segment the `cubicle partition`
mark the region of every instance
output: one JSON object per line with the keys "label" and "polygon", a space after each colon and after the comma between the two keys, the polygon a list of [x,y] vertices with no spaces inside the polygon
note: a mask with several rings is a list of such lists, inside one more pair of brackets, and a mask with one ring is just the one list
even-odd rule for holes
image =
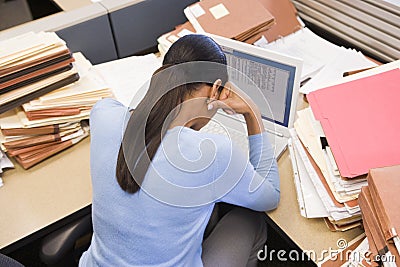
{"label": "cubicle partition", "polygon": [[172,30],[175,26],[183,23],[187,20],[183,12],[185,7],[197,1],[195,0],[141,0],[137,1],[105,0],[100,3],[108,10],[110,22],[113,30],[117,52],[119,57],[121,58],[147,51],[157,45],[157,38],[161,35]]}
{"label": "cubicle partition", "polygon": [[104,1],[85,6],[74,10],[61,12],[47,17],[23,24],[0,32],[0,41],[9,38],[31,31],[54,31],[63,39],[67,42],[67,46],[74,52],[80,51],[94,64],[102,63],[108,61],[133,55],[156,48],[157,44],[157,38],[164,33],[174,29],[175,26],[184,23],[186,20],[183,11],[185,7],[197,1],[195,0],[118,0],[104,0]]}
{"label": "cubicle partition", "polygon": [[67,42],[67,46],[74,52],[80,51],[94,64],[100,63],[112,60],[117,59],[117,55],[113,37],[108,17],[107,10],[99,3],[89,5],[74,10],[61,12],[30,22],[0,32],[0,40],[2,40],[32,31],[36,32],[43,31],[54,31],[63,39]]}

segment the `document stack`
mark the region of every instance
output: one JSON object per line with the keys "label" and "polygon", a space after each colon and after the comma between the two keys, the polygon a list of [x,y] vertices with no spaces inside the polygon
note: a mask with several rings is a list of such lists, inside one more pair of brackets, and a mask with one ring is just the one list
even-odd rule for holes
{"label": "document stack", "polygon": [[71,64],[74,60],[64,41],[59,38],[55,33],[44,32],[36,33],[30,32],[19,36],[0,42],[0,113],[10,110],[19,106],[26,102],[50,92],[54,90],[72,83],[78,80],[79,76],[76,70]]}
{"label": "document stack", "polygon": [[292,133],[292,139],[291,152],[300,209],[304,217],[325,217],[327,223],[331,230],[345,230],[350,229],[360,224],[361,214],[357,200],[362,187],[368,184],[366,176],[371,168],[400,164],[400,144],[394,141],[400,130],[400,118],[393,114],[400,114],[400,107],[397,103],[400,98],[400,92],[397,87],[400,82],[400,60],[363,72],[344,78],[336,84],[313,92],[307,95],[310,107],[299,111]]}
{"label": "document stack", "polygon": [[87,60],[79,53],[75,53],[73,56],[75,60],[74,67],[79,73],[80,79],[74,83],[60,88],[42,96],[25,103],[19,107],[8,111],[0,116],[0,124],[2,137],[1,144],[2,148],[9,156],[14,157],[23,168],[27,169],[47,158],[79,142],[89,134],[89,130],[87,121],[91,109],[95,103],[103,98],[109,97],[113,97],[112,91]]}
{"label": "document stack", "polygon": [[254,36],[270,28],[275,22],[275,20],[271,13],[257,0],[250,0],[246,1],[236,0],[204,0],[191,5],[184,10],[186,17],[196,30],[197,33],[205,33],[205,32],[241,41],[245,41]]}
{"label": "document stack", "polygon": [[398,234],[400,233],[400,202],[396,201],[396,197],[400,194],[400,165],[373,169],[370,170],[367,178],[368,182],[368,187],[363,187],[359,197],[359,203],[362,211],[363,223],[365,231],[368,241],[370,250],[375,259],[380,259],[384,266],[400,266],[400,239]]}
{"label": "document stack", "polygon": [[[216,2],[202,1],[190,6],[186,10],[187,16],[191,20],[179,25],[173,30],[163,35],[158,38],[158,49],[163,56],[172,44],[181,37],[188,34],[209,32],[217,35],[226,36],[236,39],[229,32],[234,25],[236,27],[231,30],[239,30],[238,25],[243,24],[242,31],[245,27],[249,16],[246,16],[248,9],[261,8],[257,13],[267,11],[268,13],[263,15],[270,17],[268,18],[275,22],[270,22],[268,26],[254,34],[250,37],[244,40],[244,42],[261,46],[291,34],[302,28],[301,20],[297,16],[297,12],[293,4],[290,0],[282,0],[278,1],[272,0],[257,0],[258,3],[252,6],[241,1],[239,4],[237,0],[227,0],[224,2]],[[228,9],[232,5],[240,6],[239,14],[234,13],[238,11],[235,7],[233,11]],[[207,20],[205,28],[199,26],[200,22],[210,17],[212,18]],[[225,23],[228,25],[220,26],[216,26],[221,23]],[[222,27],[221,33],[217,31],[218,27]],[[234,23],[227,20],[234,20]],[[244,9],[240,5],[245,5]],[[192,25],[192,21],[197,21]],[[259,21],[264,21],[265,19]]]}
{"label": "document stack", "polygon": [[377,64],[366,58],[361,52],[351,49],[336,45],[322,38],[313,32],[308,27],[303,27],[302,29],[281,39],[267,43],[257,42],[258,46],[284,54],[303,59],[303,65],[301,77],[302,85],[299,92],[305,94],[323,87],[329,82],[335,81],[341,79],[344,73],[351,70],[357,70],[369,68],[377,66]]}

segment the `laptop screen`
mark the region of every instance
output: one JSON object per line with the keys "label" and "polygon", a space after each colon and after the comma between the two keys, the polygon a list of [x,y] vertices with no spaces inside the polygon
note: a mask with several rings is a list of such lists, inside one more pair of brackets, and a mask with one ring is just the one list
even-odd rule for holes
{"label": "laptop screen", "polygon": [[239,51],[237,48],[229,47],[224,43],[221,47],[226,56],[228,65],[230,67],[228,72],[230,80],[250,96],[260,109],[263,118],[288,128],[289,123],[296,68],[295,66],[273,60],[274,56],[268,57],[269,51],[261,49],[252,49],[251,53],[243,51]]}

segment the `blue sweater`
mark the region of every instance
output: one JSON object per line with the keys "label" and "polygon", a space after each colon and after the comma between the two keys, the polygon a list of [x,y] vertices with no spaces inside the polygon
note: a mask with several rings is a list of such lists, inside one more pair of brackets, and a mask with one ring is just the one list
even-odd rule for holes
{"label": "blue sweater", "polygon": [[142,188],[134,194],[125,193],[117,183],[115,172],[118,153],[129,114],[127,107],[112,99],[105,99],[97,103],[92,110],[90,117],[91,137],[91,171],[93,190],[92,212],[94,232],[90,247],[82,256],[79,266],[202,266],[201,258],[203,234],[215,204],[219,202],[226,202],[259,211],[271,210],[277,207],[279,200],[279,175],[271,146],[265,133],[249,136],[250,152],[248,156],[225,136],[199,132],[185,127],[178,127],[168,130],[146,174]]}

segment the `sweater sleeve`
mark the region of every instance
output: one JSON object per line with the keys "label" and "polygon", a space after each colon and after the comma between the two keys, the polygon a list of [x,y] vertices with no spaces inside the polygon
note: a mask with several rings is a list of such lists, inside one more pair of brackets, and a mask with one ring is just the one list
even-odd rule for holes
{"label": "sweater sleeve", "polygon": [[250,151],[248,156],[239,148],[233,145],[228,149],[224,149],[222,154],[224,159],[220,165],[218,177],[230,176],[233,180],[235,176],[238,181],[231,181],[232,187],[230,191],[220,198],[220,201],[229,203],[259,211],[268,211],[276,208],[279,202],[280,196],[280,183],[276,160],[274,157],[274,151],[269,140],[266,132],[260,134],[249,136],[249,145]]}

